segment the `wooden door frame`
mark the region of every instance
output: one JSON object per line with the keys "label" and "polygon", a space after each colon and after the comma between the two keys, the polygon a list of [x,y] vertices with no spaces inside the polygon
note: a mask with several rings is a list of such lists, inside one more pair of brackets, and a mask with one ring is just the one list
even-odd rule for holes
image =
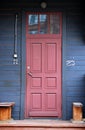
{"label": "wooden door frame", "polygon": [[[21,62],[22,66],[21,67],[21,82],[22,80],[21,85],[21,92],[20,105],[21,103],[20,108],[20,119],[24,119],[25,105],[25,100],[26,84],[26,75],[25,77],[26,73],[26,52],[25,54],[26,50],[26,25],[25,27],[26,23],[26,12],[28,11],[24,10],[23,10],[21,14],[22,20],[21,29],[22,27],[21,39],[22,43],[21,41],[21,49],[22,47],[21,51],[21,55],[22,53],[21,58],[22,59]],[[66,63],[65,65],[66,57],[66,12],[62,11],[62,26],[63,24],[62,29],[62,65],[61,67],[62,71],[61,76],[62,74],[61,80],[62,94],[62,98],[61,96],[62,100],[62,116],[61,118],[65,120],[67,119],[66,112],[67,108],[66,110],[66,86],[65,88],[66,84],[65,86],[66,69]],[[57,10],[56,11],[57,13]]]}
{"label": "wooden door frame", "polygon": [[[27,41],[28,41],[28,39],[30,40],[31,39],[33,38],[33,39],[40,38],[41,39],[42,38],[42,39],[45,39],[46,38],[46,39],[49,38],[49,35],[50,35],[51,38],[53,39],[60,39],[60,46],[61,46],[61,37],[62,37],[61,31],[62,29],[61,28],[62,28],[62,22],[61,21],[62,21],[62,16],[60,12],[56,12],[54,13],[55,12],[43,13],[43,14],[49,14],[50,15],[50,14],[55,14],[55,15],[58,15],[60,17],[60,33],[59,34],[43,34],[43,35],[42,34],[39,35],[39,34],[37,35],[37,34],[33,35],[32,34],[28,34],[28,28],[30,27],[28,26],[28,17],[27,17],[28,15],[31,14],[31,13],[28,12],[26,12],[26,48],[27,48]],[[59,105],[58,112],[60,113],[58,114],[59,115],[58,118],[60,118],[62,114],[61,114],[61,107],[62,105]],[[26,99],[25,99],[25,108],[27,108],[27,96],[26,96]],[[28,114],[27,114],[28,113],[26,110],[25,117],[27,117]],[[60,90],[60,96],[63,95],[61,93],[62,90]],[[60,97],[61,104],[62,104],[62,100],[61,100],[62,98]],[[61,74],[59,74],[60,76],[59,77],[60,79],[61,80]],[[60,89],[61,89],[61,81],[60,81]],[[37,14],[37,13],[32,13],[32,14]],[[38,13],[38,14],[42,14],[42,13]],[[60,57],[62,58],[60,53]],[[27,72],[27,68],[26,68],[26,72]],[[60,72],[61,72],[61,68],[60,68]],[[26,52],[26,54],[28,53]],[[26,58],[27,58],[27,55]],[[61,52],[62,53],[62,52]],[[61,61],[60,61],[61,62]],[[27,66],[27,65],[26,65]],[[27,75],[27,74],[26,74]],[[26,76],[27,77],[27,76]],[[57,91],[57,90],[56,90]],[[27,95],[27,94],[26,94]]]}

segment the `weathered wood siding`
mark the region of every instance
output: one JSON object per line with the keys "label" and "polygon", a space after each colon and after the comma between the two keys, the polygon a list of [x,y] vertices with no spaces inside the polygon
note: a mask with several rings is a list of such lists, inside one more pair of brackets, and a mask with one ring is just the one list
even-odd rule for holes
{"label": "weathered wood siding", "polygon": [[[30,4],[26,4],[26,0],[25,2],[19,4],[15,3],[16,4],[8,2],[10,3],[7,6],[3,4],[3,8],[0,3],[0,7],[1,8],[0,15],[0,101],[11,101],[15,102],[15,106],[13,108],[13,112],[12,112],[14,120],[15,119],[20,119],[22,113],[23,116],[24,115],[25,87],[25,58],[25,15],[26,14],[21,12],[24,10],[24,13],[27,9],[27,11],[37,11],[41,11],[42,12],[43,10],[38,9],[39,4],[38,1],[34,5]],[[79,4],[77,1],[63,2],[60,3],[58,0],[58,4],[56,3],[57,2],[53,3],[52,2],[48,4],[48,8],[44,11],[58,11],[62,12],[63,19],[63,23],[62,52],[62,104],[62,111],[63,119],[71,119],[72,117],[72,102],[78,101],[79,102],[83,103],[83,117],[85,117],[85,37],[85,22],[83,22],[83,15],[81,5],[81,0]],[[18,13],[18,56],[19,64],[14,66],[13,62],[14,44],[14,30],[15,14]],[[69,60],[73,62],[74,60],[74,65],[70,66],[68,63]],[[13,11],[13,7],[15,11]],[[16,10],[19,9],[19,11]],[[16,7],[17,9],[14,8]]]}
{"label": "weathered wood siding", "polygon": [[18,16],[18,26],[19,24],[18,29],[18,57],[19,63],[18,65],[14,65],[13,62],[14,46],[14,33],[15,17],[15,13],[12,13],[11,11],[7,13],[6,12],[4,13],[0,13],[0,102],[4,102],[2,101],[9,102],[11,101],[15,102],[15,106],[13,108],[13,116],[16,120],[16,118],[19,119],[20,103],[20,72],[21,74],[20,69],[20,21]]}
{"label": "weathered wood siding", "polygon": [[71,114],[72,112],[72,102],[81,102],[83,105],[83,117],[85,117],[85,37],[84,39],[85,35],[84,30],[85,23],[84,22],[84,18],[81,12],[82,11],[78,11],[76,12],[75,10],[75,12],[71,10],[69,10],[67,14],[66,23],[67,27],[66,28],[66,40],[67,38],[66,45],[67,43],[66,48],[66,60],[72,60],[74,61],[74,65],[68,64],[66,67],[66,93],[67,97],[66,95],[67,103],[67,119],[72,118]]}

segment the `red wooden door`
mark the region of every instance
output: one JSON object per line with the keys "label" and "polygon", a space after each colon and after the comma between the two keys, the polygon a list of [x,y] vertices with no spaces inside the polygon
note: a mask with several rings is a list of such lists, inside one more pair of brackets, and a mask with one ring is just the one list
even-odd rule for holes
{"label": "red wooden door", "polygon": [[31,117],[61,117],[61,38],[51,38],[49,33],[49,37],[45,37],[45,38],[39,35],[37,37],[33,37],[29,38],[27,34],[26,37],[26,58],[27,62],[26,67],[26,77],[27,81],[26,97],[26,111],[25,116],[26,118]]}

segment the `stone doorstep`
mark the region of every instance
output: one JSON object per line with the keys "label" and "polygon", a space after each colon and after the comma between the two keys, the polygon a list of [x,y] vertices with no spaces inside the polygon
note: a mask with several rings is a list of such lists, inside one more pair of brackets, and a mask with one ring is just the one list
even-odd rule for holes
{"label": "stone doorstep", "polygon": [[75,122],[75,123],[70,120],[70,121],[57,120],[55,119],[56,120],[48,119],[33,119],[19,120],[15,120],[11,119],[11,120],[4,121],[0,121],[0,127],[7,127],[5,126],[9,127],[13,127],[11,126],[16,127],[23,127],[21,126],[26,127],[33,127],[46,128],[44,127],[53,128],[85,128],[85,122],[80,123],[82,122]]}
{"label": "stone doorstep", "polygon": [[71,119],[71,122],[74,123],[85,123],[85,121],[83,120],[80,121]]}

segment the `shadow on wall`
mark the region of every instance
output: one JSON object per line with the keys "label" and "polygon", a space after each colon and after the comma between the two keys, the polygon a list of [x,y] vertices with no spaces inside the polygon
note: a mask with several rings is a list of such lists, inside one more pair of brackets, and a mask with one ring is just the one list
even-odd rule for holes
{"label": "shadow on wall", "polygon": [[83,97],[84,95],[83,99],[84,98],[82,102],[83,104],[83,118],[85,118],[85,76],[84,74],[83,83],[83,90],[82,90],[84,93]]}
{"label": "shadow on wall", "polygon": [[82,12],[82,19],[81,17],[82,21],[82,26],[83,38],[84,46],[85,44],[85,14],[84,13],[85,9],[82,10],[83,14]]}

